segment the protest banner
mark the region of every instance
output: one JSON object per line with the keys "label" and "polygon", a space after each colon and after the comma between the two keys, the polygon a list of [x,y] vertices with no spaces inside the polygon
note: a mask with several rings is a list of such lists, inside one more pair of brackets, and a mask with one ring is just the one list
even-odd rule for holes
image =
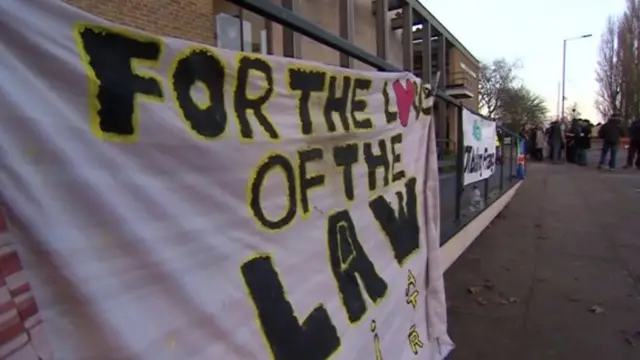
{"label": "protest banner", "polygon": [[439,203],[431,88],[410,74],[354,71],[305,61],[229,51],[177,39],[161,37],[113,24],[57,1],[6,0],[0,3],[0,48],[3,64],[0,75],[0,109],[0,194],[9,212],[8,231],[28,279],[43,332],[20,340],[15,336],[34,333],[23,313],[16,321],[23,332],[0,339],[0,357],[10,360],[55,359],[74,360],[97,359],[273,359],[277,360],[370,359],[443,359],[453,346],[446,333],[446,311],[439,257]]}
{"label": "protest banner", "polygon": [[464,169],[463,184],[466,185],[488,178],[492,175],[495,169],[496,147],[496,125],[494,121],[487,120],[480,116],[466,109],[463,109],[462,118],[463,141],[464,147]]}

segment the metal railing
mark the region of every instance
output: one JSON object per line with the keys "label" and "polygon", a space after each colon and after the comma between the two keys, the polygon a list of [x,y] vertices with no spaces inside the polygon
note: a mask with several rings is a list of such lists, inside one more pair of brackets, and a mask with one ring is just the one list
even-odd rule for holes
{"label": "metal railing", "polygon": [[[516,176],[518,161],[518,135],[498,125],[498,137],[500,145],[497,150],[496,165],[494,172],[490,177],[475,183],[464,185],[463,181],[464,175],[464,153],[463,132],[459,130],[455,152],[455,172],[451,173],[440,171],[440,207],[441,229],[441,240],[443,244],[457,233],[460,229],[466,225],[520,181]],[[458,105],[457,116],[458,129],[462,129],[462,114],[464,107]]]}
{"label": "metal railing", "polygon": [[[377,55],[369,53],[347,40],[349,26],[346,11],[339,11],[341,28],[338,36],[307,20],[293,11],[293,0],[281,0],[282,5],[276,4],[269,0],[227,0],[243,8],[263,17],[270,22],[278,23],[283,26],[283,52],[285,56],[291,56],[292,51],[286,50],[292,47],[293,32],[303,35],[341,53],[341,66],[348,66],[349,62],[345,58],[355,59],[380,71],[400,72],[404,70],[385,60],[389,27],[385,16],[387,11],[399,9],[411,15],[403,16],[403,65],[405,69],[431,69],[431,45],[432,36],[439,36],[439,56],[443,56],[446,41],[467,51],[417,0],[376,0],[374,6],[376,21]],[[439,83],[435,94],[438,102],[438,109],[433,114],[438,134],[446,134],[447,108],[456,107],[455,123],[457,138],[437,138],[440,177],[441,242],[444,243],[506,192],[520,180],[515,178],[517,165],[517,136],[498,125],[501,157],[491,178],[467,185],[463,185],[464,159],[464,150],[462,126],[462,113],[465,108],[462,102],[446,94],[446,85]],[[421,47],[421,64],[414,64],[414,27],[418,22],[424,27],[419,31],[424,47]],[[423,81],[431,83],[432,73],[430,71],[419,74]],[[444,57],[438,59],[440,72],[446,74]],[[346,9],[351,0],[340,0],[340,10]],[[443,76],[446,83],[451,74]]]}

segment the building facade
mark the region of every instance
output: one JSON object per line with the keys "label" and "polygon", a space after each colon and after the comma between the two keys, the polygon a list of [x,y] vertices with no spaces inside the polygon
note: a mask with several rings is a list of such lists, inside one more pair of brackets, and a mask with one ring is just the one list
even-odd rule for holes
{"label": "building facade", "polygon": [[[416,0],[270,0],[274,4],[293,11],[310,22],[403,69],[410,71],[430,82],[439,73],[439,85],[448,95],[459,100],[467,107],[474,110],[478,109],[478,91],[479,61],[422,5]],[[113,22],[161,35],[175,37],[229,49],[293,57],[353,68],[373,70],[370,66],[352,59],[318,42],[287,29],[237,5],[231,0],[62,0],[71,5]],[[445,149],[454,149],[457,137],[457,106],[437,101],[436,106],[438,137]],[[410,41],[413,46],[402,46]],[[426,74],[424,68],[430,69]]]}

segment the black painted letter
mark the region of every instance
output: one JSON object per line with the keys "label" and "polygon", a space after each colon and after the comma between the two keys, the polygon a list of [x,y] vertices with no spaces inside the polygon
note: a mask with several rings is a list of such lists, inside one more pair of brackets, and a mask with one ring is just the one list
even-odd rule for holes
{"label": "black painted letter", "polygon": [[324,185],[325,179],[325,174],[317,174],[310,177],[308,175],[307,163],[308,163],[323,159],[323,150],[320,148],[310,148],[304,150],[298,151],[299,163],[299,175],[300,181],[299,185],[300,189],[301,205],[303,214],[308,214],[310,210],[309,199],[308,194],[310,189]]}
{"label": "black painted letter", "polygon": [[398,211],[396,212],[384,196],[380,195],[371,200],[369,204],[370,210],[386,236],[390,243],[394,253],[394,257],[401,266],[408,257],[420,247],[419,225],[417,207],[417,194],[416,185],[417,181],[415,177],[410,177],[405,183],[405,192],[400,191],[396,192],[398,203]]}
{"label": "black painted letter", "polygon": [[402,145],[402,138],[403,140],[402,132],[399,132],[391,137],[390,141],[391,155],[391,172],[392,182],[396,182],[401,180],[405,178],[405,171],[401,169],[396,171],[396,165],[401,165],[401,155],[400,151],[396,147],[396,145]]}
{"label": "black painted letter", "polygon": [[343,168],[343,184],[345,197],[350,201],[354,200],[353,168],[353,165],[358,162],[358,155],[359,148],[358,143],[347,143],[333,148],[333,157],[336,166]]}
{"label": "black painted letter", "polygon": [[[279,230],[290,224],[294,219],[297,212],[295,175],[293,166],[289,160],[284,156],[279,154],[271,154],[263,163],[259,165],[251,182],[250,189],[250,208],[255,219],[259,221],[263,226],[270,230]],[[260,197],[263,184],[268,173],[278,167],[281,169],[285,176],[285,182],[287,186],[287,210],[279,219],[275,220],[269,219],[263,210]]]}
{"label": "black painted letter", "polygon": [[314,308],[301,324],[296,317],[292,304],[287,299],[284,288],[270,256],[261,256],[249,260],[241,266],[241,272],[258,315],[263,332],[269,344],[274,360],[324,360],[329,358],[339,347],[341,343],[337,330],[324,306],[320,305]]}
{"label": "black painted letter", "polygon": [[332,270],[344,308],[351,323],[357,322],[365,315],[367,308],[358,280],[360,278],[370,299],[375,303],[384,297],[388,287],[384,279],[379,276],[373,264],[364,251],[358,238],[353,220],[347,210],[343,210],[329,216],[327,220],[327,233],[329,256]]}
{"label": "black painted letter", "polygon": [[324,108],[324,115],[327,126],[329,132],[334,132],[337,130],[335,122],[333,117],[334,113],[338,114],[340,121],[345,132],[350,131],[350,123],[347,114],[347,105],[349,104],[349,100],[352,81],[350,76],[345,75],[341,77],[342,92],[338,95],[340,82],[338,82],[339,78],[336,76],[330,76],[328,85],[327,96]]}
{"label": "black painted letter", "polygon": [[385,82],[383,86],[382,95],[383,95],[384,105],[384,110],[386,121],[389,125],[390,124],[398,120],[398,115],[397,111],[393,111],[390,109],[392,102],[391,104],[390,96],[388,88],[388,82]]}
{"label": "black painted letter", "polygon": [[136,137],[137,133],[137,122],[135,108],[136,95],[139,94],[160,100],[164,99],[161,85],[157,79],[137,74],[132,66],[132,60],[158,61],[161,53],[162,40],[149,36],[144,40],[130,37],[104,26],[94,25],[79,26],[77,31],[81,42],[79,51],[87,56],[84,59],[94,74],[90,74],[92,94],[95,98],[91,103],[91,112],[92,126],[97,136],[114,139]]}
{"label": "black painted letter", "polygon": [[[224,65],[212,50],[205,48],[199,49],[187,49],[187,53],[179,59],[171,76],[172,85],[176,98],[178,107],[187,123],[194,132],[206,139],[214,139],[220,136],[225,131],[227,124],[227,114],[224,104],[224,90],[225,70]],[[208,106],[203,107],[195,101],[191,94],[192,88],[198,82],[206,87],[208,98]]]}
{"label": "black painted letter", "polygon": [[[239,124],[241,137],[245,139],[254,139],[254,133],[248,118],[247,113],[251,110],[259,124],[270,138],[274,140],[279,139],[279,135],[276,129],[271,122],[265,112],[265,107],[274,92],[274,85],[273,70],[270,64],[265,60],[261,58],[249,56],[243,56],[239,62],[237,73],[237,81],[234,93],[234,105]],[[261,94],[257,96],[248,95],[249,85],[252,81],[249,76],[253,72],[258,72],[263,76],[264,82],[253,81],[254,84],[262,83],[264,88]]]}
{"label": "black painted letter", "polygon": [[369,191],[375,191],[377,187],[377,169],[381,167],[384,172],[383,179],[383,183],[385,187],[389,185],[390,161],[388,155],[386,141],[383,139],[379,139],[378,144],[380,151],[377,155],[373,153],[372,142],[365,142],[363,151],[364,153],[364,159],[367,166],[368,180]]}
{"label": "black painted letter", "polygon": [[353,84],[351,100],[351,116],[353,124],[356,129],[364,130],[373,129],[373,124],[372,119],[368,117],[361,119],[357,118],[357,114],[366,110],[368,105],[367,100],[362,98],[359,98],[357,94],[358,90],[370,91],[373,82],[369,79],[363,78],[355,78]]}
{"label": "black painted letter", "polygon": [[288,78],[289,80],[287,85],[290,91],[294,91],[299,92],[298,107],[298,114],[301,124],[301,131],[303,135],[309,135],[313,133],[313,126],[309,106],[310,97],[313,92],[321,92],[324,90],[326,78],[326,73],[322,71],[308,71],[297,68],[288,68]]}

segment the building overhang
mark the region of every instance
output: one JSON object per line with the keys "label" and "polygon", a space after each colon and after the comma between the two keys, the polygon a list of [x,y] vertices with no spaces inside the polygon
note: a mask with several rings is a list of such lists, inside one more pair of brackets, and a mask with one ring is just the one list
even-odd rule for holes
{"label": "building overhang", "polygon": [[459,99],[468,99],[473,98],[475,97],[472,91],[464,87],[448,87],[446,90],[446,94],[454,98]]}
{"label": "building overhang", "polygon": [[[481,63],[444,25],[418,0],[388,0],[388,11],[394,11],[401,10],[405,3],[409,4],[419,16],[425,19],[425,21],[429,23],[436,33],[444,36],[453,46],[457,48],[467,57],[471,60],[479,64]],[[392,26],[399,26],[402,22],[402,16],[392,19]],[[413,22],[413,26],[424,25],[422,21],[417,17],[414,16],[415,20]],[[373,7],[375,13],[376,6]],[[375,4],[375,0],[371,1]]]}

